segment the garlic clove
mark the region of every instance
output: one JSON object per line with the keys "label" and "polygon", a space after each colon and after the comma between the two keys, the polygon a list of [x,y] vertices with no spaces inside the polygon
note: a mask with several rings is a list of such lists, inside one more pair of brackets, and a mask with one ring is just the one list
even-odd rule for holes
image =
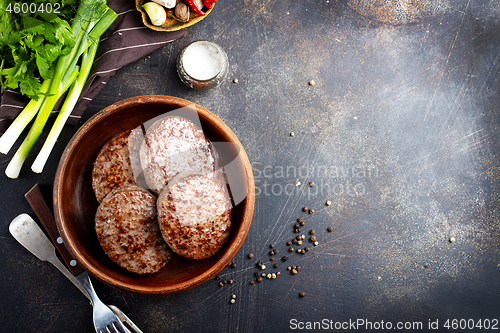
{"label": "garlic clove", "polygon": [[159,4],[169,9],[171,9],[175,7],[177,2],[176,0],[153,0],[154,2]]}
{"label": "garlic clove", "polygon": [[142,5],[142,6],[148,15],[153,25],[157,26],[161,26],[166,20],[166,12],[164,8],[162,6],[155,2],[148,2]]}

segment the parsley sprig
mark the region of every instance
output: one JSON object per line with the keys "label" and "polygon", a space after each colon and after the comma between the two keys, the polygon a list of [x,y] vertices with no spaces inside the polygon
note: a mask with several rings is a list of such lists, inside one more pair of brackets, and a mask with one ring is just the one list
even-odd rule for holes
{"label": "parsley sprig", "polygon": [[[15,1],[9,0],[1,0],[0,5],[0,55],[1,61],[0,65],[1,83],[4,88],[20,89],[21,93],[32,99],[38,100],[40,92],[41,80],[51,78],[51,66],[61,55],[68,54],[75,43],[75,37],[71,30],[70,22],[76,11],[77,3],[73,4],[61,3],[54,0],[34,0],[30,3],[36,4],[27,10],[20,7],[14,10]],[[61,6],[56,12],[52,9],[49,14],[47,3],[53,4],[57,3]]]}

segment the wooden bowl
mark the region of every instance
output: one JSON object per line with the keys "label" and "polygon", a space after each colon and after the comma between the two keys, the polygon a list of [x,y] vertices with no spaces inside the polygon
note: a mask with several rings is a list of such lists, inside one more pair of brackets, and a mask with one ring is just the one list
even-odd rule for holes
{"label": "wooden bowl", "polygon": [[[254,180],[249,160],[239,140],[226,124],[211,112],[200,106],[182,99],[168,96],[139,96],[120,101],[98,112],[81,127],[69,142],[61,158],[56,172],[53,191],[54,213],[58,229],[68,249],[79,263],[92,275],[106,284],[133,293],[156,295],[169,294],[184,291],[200,284],[212,278],[228,264],[243,243],[250,226],[254,208],[255,194]],[[203,260],[191,260],[176,255],[166,266],[157,273],[141,275],[129,272],[119,266],[109,259],[100,246],[94,228],[94,217],[98,204],[92,188],[91,175],[94,161],[102,146],[115,135],[123,131],[134,128],[155,117],[176,109],[191,105],[195,106],[203,131],[212,142],[229,142],[240,151],[231,164],[236,171],[238,186],[246,187],[246,194],[240,203],[235,205],[232,211],[233,217],[229,240],[214,256]]]}
{"label": "wooden bowl", "polygon": [[142,21],[146,27],[156,31],[175,31],[192,26],[205,18],[213,9],[215,4],[214,3],[211,9],[204,8],[205,16],[200,16],[192,11],[190,11],[190,19],[186,22],[181,22],[175,19],[171,18],[167,18],[165,22],[160,26],[156,26],[152,24],[150,18],[142,7],[143,4],[152,0],[136,0],[136,9],[141,13]]}

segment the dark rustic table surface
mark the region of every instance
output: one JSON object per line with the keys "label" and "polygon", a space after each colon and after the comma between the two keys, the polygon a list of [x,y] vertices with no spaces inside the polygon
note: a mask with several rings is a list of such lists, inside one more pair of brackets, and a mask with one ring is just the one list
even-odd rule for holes
{"label": "dark rustic table surface", "polygon": [[[438,327],[440,331],[485,331],[500,328],[500,205],[500,2],[489,0],[385,1],[336,0],[220,0],[207,18],[188,29],[186,36],[119,70],[90,104],[78,126],[65,128],[42,174],[33,174],[29,168],[36,155],[32,152],[17,181],[6,178],[4,170],[13,153],[0,157],[1,214],[0,235],[0,332],[92,332],[92,309],[85,297],[52,265],[38,260],[14,240],[7,229],[11,220],[22,212],[35,216],[23,195],[37,182],[49,198],[57,164],[66,144],[84,121],[106,106],[128,97],[152,94],[177,96],[197,103],[219,116],[239,137],[252,164],[256,188],[254,219],[244,244],[233,260],[237,267],[227,267],[220,272],[221,281],[234,281],[220,288],[214,279],[183,293],[156,297],[127,294],[94,280],[97,292],[105,302],[119,307],[145,332],[279,332],[313,328],[335,332],[411,328],[422,331]],[[228,76],[220,86],[208,91],[194,91],[182,84],[175,69],[177,55],[190,42],[201,39],[216,42],[227,52],[230,66]],[[288,253],[286,243],[297,235],[293,227],[299,217],[306,221],[301,232],[310,251],[305,254]],[[279,277],[252,284],[258,259],[267,265],[266,273],[280,272]],[[309,230],[315,229],[318,246],[309,243]],[[286,269],[293,265],[302,267],[296,276]],[[279,251],[271,263],[270,243]],[[315,210],[313,214],[302,212],[304,205]],[[39,151],[43,140],[39,140],[33,152]],[[286,254],[288,262],[277,260]]]}

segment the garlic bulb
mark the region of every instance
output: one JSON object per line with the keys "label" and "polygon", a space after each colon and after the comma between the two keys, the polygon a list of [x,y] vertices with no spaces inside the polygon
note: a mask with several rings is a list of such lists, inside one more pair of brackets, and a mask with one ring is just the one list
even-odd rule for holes
{"label": "garlic bulb", "polygon": [[166,20],[166,12],[164,8],[160,5],[154,2],[147,2],[142,6],[148,15],[153,25],[157,26],[161,26]]}
{"label": "garlic bulb", "polygon": [[153,0],[154,2],[159,4],[167,8],[171,9],[175,7],[177,2],[176,0]]}
{"label": "garlic bulb", "polygon": [[203,0],[195,0],[195,2],[200,9],[203,9],[204,5],[205,7]]}

